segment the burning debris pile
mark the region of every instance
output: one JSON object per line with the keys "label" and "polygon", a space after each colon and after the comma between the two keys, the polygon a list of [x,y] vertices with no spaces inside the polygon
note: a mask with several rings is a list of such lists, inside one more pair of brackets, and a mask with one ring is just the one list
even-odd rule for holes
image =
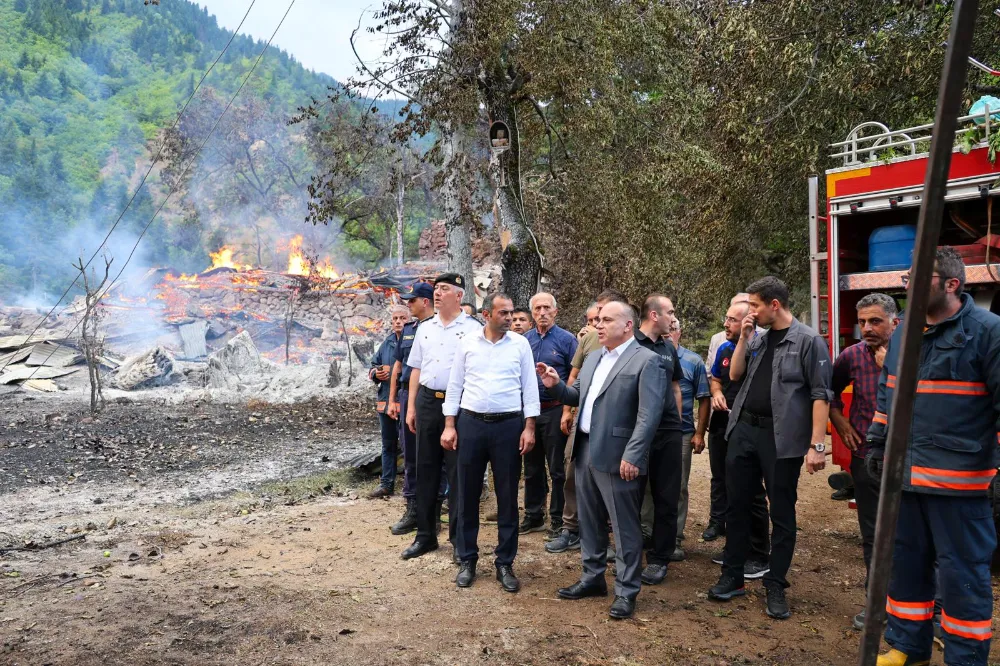
{"label": "burning debris pile", "polygon": [[[301,252],[301,236],[290,242],[287,271],[277,272],[236,263],[236,249],[226,246],[211,255],[213,265],[202,273],[187,274],[167,268],[150,269],[142,279],[116,283],[110,288],[99,306],[105,336],[106,370],[112,374],[110,386],[127,391],[182,381],[205,388],[222,387],[236,390],[240,372],[221,373],[216,359],[232,356],[234,344],[246,355],[259,357],[255,370],[276,365],[322,366],[322,373],[298,371],[303,378],[326,377],[330,364],[342,366],[329,377],[359,376],[369,359],[362,356],[388,333],[388,308],[398,290],[441,269],[436,262],[415,262],[396,269],[365,273],[339,274],[329,260],[308,260]],[[52,379],[75,371],[81,361],[77,324],[85,307],[82,296],[47,318],[44,311],[0,307],[0,335],[10,339],[6,348],[0,348],[0,367],[9,360],[8,368],[0,376],[0,385],[25,380],[39,346],[61,344],[58,352],[31,379],[50,383],[27,386],[41,390],[56,390]],[[17,339],[27,336],[36,326],[39,330],[28,340]]]}

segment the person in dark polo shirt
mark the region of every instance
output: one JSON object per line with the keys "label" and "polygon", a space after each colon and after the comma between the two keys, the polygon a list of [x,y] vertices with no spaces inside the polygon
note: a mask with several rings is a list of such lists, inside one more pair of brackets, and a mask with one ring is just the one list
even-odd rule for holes
{"label": "person in dark polo shirt", "polygon": [[637,343],[661,356],[669,385],[664,392],[664,407],[657,431],[649,452],[648,475],[641,477],[644,495],[647,482],[651,491],[653,511],[652,528],[652,548],[647,551],[647,566],[642,570],[641,580],[644,585],[660,584],[666,576],[668,565],[675,550],[678,524],[678,512],[682,475],[682,426],[680,381],[683,375],[676,348],[666,337],[674,320],[674,306],[668,297],[655,293],[647,296],[641,309],[641,323],[635,334]]}
{"label": "person in dark polo shirt", "polygon": [[[759,477],[762,473],[769,501],[773,529],[769,571],[764,577],[769,617],[784,620],[791,615],[784,590],[790,585],[786,578],[795,549],[797,485],[804,459],[810,475],[825,467],[826,449],[825,440],[832,390],[832,364],[826,343],[816,330],[799,323],[789,311],[789,293],[785,284],[775,277],[765,277],[748,286],[750,313],[742,321],[740,337],[732,357],[729,374],[734,381],[747,377],[734,402],[728,423],[727,484],[729,503],[723,571],[718,583],[708,591],[709,598],[725,601],[744,594],[744,569],[750,543],[750,513]],[[763,335],[754,335],[757,323],[769,328]]]}

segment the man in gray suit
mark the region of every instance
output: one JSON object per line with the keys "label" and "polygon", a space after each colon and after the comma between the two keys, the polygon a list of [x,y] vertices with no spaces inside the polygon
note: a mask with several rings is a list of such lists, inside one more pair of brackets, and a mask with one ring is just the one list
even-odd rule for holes
{"label": "man in gray suit", "polygon": [[610,517],[616,543],[616,564],[615,599],[608,614],[615,619],[626,619],[633,614],[641,583],[642,537],[640,522],[641,491],[640,476],[647,473],[649,450],[661,418],[667,384],[663,363],[657,354],[639,345],[634,339],[635,313],[630,305],[612,301],[602,309],[597,329],[602,348],[588,355],[573,386],[567,386],[552,367],[537,363],[537,371],[544,385],[565,405],[579,406],[574,458],[583,570],[580,582],[557,591],[561,598],[574,599],[607,595],[605,574],[608,542],[607,522]]}

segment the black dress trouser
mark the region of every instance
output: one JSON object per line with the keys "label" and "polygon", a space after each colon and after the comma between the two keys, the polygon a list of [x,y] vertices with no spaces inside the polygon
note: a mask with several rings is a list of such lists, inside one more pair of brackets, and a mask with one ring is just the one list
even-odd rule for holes
{"label": "black dress trouser", "polygon": [[456,550],[461,561],[477,561],[479,554],[478,544],[480,501],[487,461],[493,470],[497,503],[498,544],[494,552],[496,566],[512,565],[518,549],[518,507],[517,498],[521,467],[521,458],[519,449],[520,437],[523,427],[523,419],[518,415],[495,422],[487,423],[462,410],[457,419],[456,427],[458,435],[457,469],[458,491],[457,495],[458,519]]}
{"label": "black dress trouser", "polygon": [[862,537],[863,553],[866,570],[865,586],[867,587],[871,560],[873,549],[880,491],[879,482],[872,479],[865,467],[864,458],[852,455],[850,469],[854,482],[858,521]]}
{"label": "black dress trouser", "polygon": [[[727,529],[728,494],[726,486],[726,462],[728,443],[725,437],[725,427],[709,431],[709,450],[711,473],[711,490],[710,521]],[[762,479],[758,479],[757,488],[751,509],[751,530],[749,560],[765,564],[769,562],[770,542],[770,520],[766,496]]]}
{"label": "black dress trouser", "polygon": [[728,504],[727,521],[727,541],[724,557],[724,572],[741,581],[751,545],[751,509],[762,476],[769,502],[772,527],[770,570],[764,577],[764,586],[779,585],[784,588],[790,587],[786,577],[794,552],[796,537],[796,518],[797,486],[804,457],[777,458],[774,435],[772,428],[757,427],[741,421],[736,426],[729,439],[726,464]]}
{"label": "black dress trouser", "polygon": [[676,546],[679,501],[681,488],[683,434],[679,431],[657,431],[649,451],[648,474],[640,477],[640,499],[644,496],[646,483],[650,484],[654,510],[652,542],[652,548],[647,551],[647,563],[668,566],[669,558]]}
{"label": "black dress trouser", "polygon": [[445,450],[441,445],[441,438],[445,424],[443,409],[444,399],[435,398],[434,391],[420,385],[415,401],[416,413],[416,436],[417,476],[416,507],[417,530],[416,541],[430,544],[437,541],[437,513],[438,491],[441,482],[442,464],[444,459],[449,483],[448,497],[449,505],[449,539],[454,545],[457,520],[457,503],[456,499],[457,477],[457,452]]}

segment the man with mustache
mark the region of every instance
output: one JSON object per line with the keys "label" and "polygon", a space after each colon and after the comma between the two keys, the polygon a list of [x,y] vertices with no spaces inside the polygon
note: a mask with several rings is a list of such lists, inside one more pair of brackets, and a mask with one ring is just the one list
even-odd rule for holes
{"label": "man with mustache", "polygon": [[[856,306],[859,326],[863,340],[842,350],[834,365],[832,385],[834,396],[830,410],[830,419],[844,443],[852,452],[850,471],[854,484],[858,519],[863,542],[863,551],[866,570],[866,585],[874,541],[879,494],[878,481],[871,478],[865,468],[864,460],[869,448],[865,440],[876,410],[878,383],[890,339],[899,319],[895,301],[887,294],[873,293],[862,298]],[[852,398],[849,416],[844,414],[841,395],[848,386],[852,386]],[[860,631],[864,624],[864,610],[854,618],[853,626]]]}

